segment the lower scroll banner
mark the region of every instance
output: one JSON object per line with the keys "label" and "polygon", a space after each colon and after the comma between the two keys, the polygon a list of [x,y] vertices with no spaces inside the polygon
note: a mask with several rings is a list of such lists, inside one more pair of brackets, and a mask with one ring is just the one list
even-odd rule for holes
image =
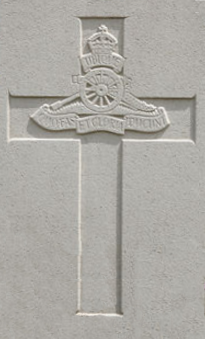
{"label": "lower scroll banner", "polygon": [[125,132],[125,130],[129,130],[141,132],[146,132],[150,133],[157,132],[165,128],[169,125],[169,121],[166,113],[164,109],[160,107],[155,110],[155,115],[151,116],[143,116],[139,114],[134,113],[120,118],[108,115],[96,115],[81,117],[74,113],[68,114],[59,115],[50,113],[47,109],[47,106],[45,105],[38,110],[32,117],[33,120],[42,127],[46,129],[55,131],[68,130],[76,130],[76,133],[83,134],[100,131],[104,131],[111,132],[117,134],[123,135]]}

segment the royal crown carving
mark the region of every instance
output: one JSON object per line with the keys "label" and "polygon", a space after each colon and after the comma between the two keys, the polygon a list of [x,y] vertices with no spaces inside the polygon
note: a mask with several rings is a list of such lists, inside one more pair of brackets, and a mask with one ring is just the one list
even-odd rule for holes
{"label": "royal crown carving", "polygon": [[104,54],[111,53],[115,51],[118,43],[117,39],[111,34],[108,32],[108,28],[106,26],[102,25],[98,28],[98,32],[93,34],[88,40],[88,44],[92,53],[97,54]]}

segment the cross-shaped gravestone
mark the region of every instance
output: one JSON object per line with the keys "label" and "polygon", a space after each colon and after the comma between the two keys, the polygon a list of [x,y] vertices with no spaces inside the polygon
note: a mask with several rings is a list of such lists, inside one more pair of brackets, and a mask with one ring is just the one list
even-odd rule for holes
{"label": "cross-shaped gravestone", "polygon": [[[123,68],[125,60],[121,54],[122,50],[122,38],[112,33],[112,27],[105,27],[106,20],[101,19],[101,25],[94,30],[91,35],[87,37],[88,31],[82,29],[83,38],[80,59],[81,70],[79,75],[73,76],[73,82],[79,85],[78,91],[68,98],[53,99],[41,98],[46,102],[40,107],[32,110],[29,123],[33,123],[42,136],[52,132],[56,138],[58,133],[66,133],[67,138],[77,138],[81,140],[81,144],[79,152],[79,214],[78,237],[79,246],[78,267],[78,300],[77,313],[91,315],[102,314],[121,315],[123,311],[122,301],[123,293],[123,281],[122,272],[123,258],[122,254],[123,240],[122,220],[123,204],[123,143],[127,140],[152,139],[161,138],[170,140],[185,139],[194,139],[194,133],[190,127],[191,121],[195,121],[192,108],[193,100],[182,100],[156,99],[138,100],[130,91],[130,80],[123,75]],[[19,99],[11,96],[11,114],[15,115],[15,102]],[[11,115],[11,134],[15,137],[19,132],[13,127]],[[35,108],[35,99],[30,98],[25,100],[33,100]],[[161,102],[163,107],[159,107]]]}

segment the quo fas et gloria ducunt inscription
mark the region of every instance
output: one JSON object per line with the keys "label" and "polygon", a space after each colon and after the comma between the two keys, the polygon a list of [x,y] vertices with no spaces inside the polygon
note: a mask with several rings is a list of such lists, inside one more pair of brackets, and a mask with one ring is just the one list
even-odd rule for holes
{"label": "quo fas et gloria ducunt inscription", "polygon": [[132,131],[153,133],[163,130],[170,124],[166,110],[162,107],[157,107],[140,100],[130,93],[130,79],[123,75],[123,68],[125,60],[121,55],[116,52],[118,44],[116,37],[109,33],[108,29],[105,25],[101,25],[96,32],[87,39],[87,42],[90,52],[80,56],[81,68],[81,75],[73,76],[73,82],[79,84],[79,89],[77,93],[63,100],[54,103],[50,105],[46,103],[30,116],[40,126],[45,129],[53,131],[70,130],[76,130],[77,133],[84,134],[92,132],[105,131],[117,134],[123,135],[126,130]]}

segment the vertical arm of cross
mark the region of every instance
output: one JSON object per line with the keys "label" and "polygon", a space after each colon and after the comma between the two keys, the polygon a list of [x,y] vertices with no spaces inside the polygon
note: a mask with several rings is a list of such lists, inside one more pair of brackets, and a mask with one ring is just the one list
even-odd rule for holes
{"label": "vertical arm of cross", "polygon": [[91,135],[86,141],[82,141],[81,148],[81,212],[80,210],[81,218],[79,240],[80,258],[79,262],[78,311],[81,314],[121,314],[121,295],[122,291],[121,280],[121,209],[121,141],[115,141],[107,136]]}

